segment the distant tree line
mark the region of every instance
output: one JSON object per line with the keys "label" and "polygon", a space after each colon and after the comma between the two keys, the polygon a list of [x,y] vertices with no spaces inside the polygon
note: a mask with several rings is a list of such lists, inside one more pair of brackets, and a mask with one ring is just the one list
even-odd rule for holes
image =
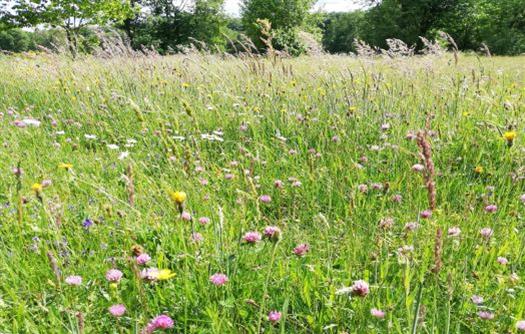
{"label": "distant tree line", "polygon": [[513,55],[525,53],[525,0],[384,0],[378,3],[372,2],[369,9],[346,13],[331,13],[326,15],[323,24],[324,29],[323,44],[326,50],[330,52],[354,52],[353,39],[358,38],[373,46],[386,47],[386,38],[397,38],[410,45],[422,46],[419,36],[431,39],[436,38],[439,31],[444,31],[451,35],[461,50],[478,50],[485,43],[493,54]]}
{"label": "distant tree line", "polygon": [[328,13],[312,12],[316,0],[241,0],[241,18],[229,17],[223,11],[224,0],[0,0],[0,49],[11,52],[23,52],[41,48],[69,50],[74,56],[77,52],[89,53],[103,43],[103,36],[117,35],[126,40],[133,49],[153,49],[163,54],[179,52],[189,46],[223,52],[264,52],[269,49],[285,51],[295,56],[308,50],[307,40],[321,43],[325,51],[332,53],[356,52],[354,40],[361,40],[371,45],[386,49],[386,40],[394,37],[418,48],[423,46],[420,36],[429,39],[437,38],[439,31],[444,31],[453,37],[460,49],[477,51],[485,44],[493,54],[510,55],[525,53],[525,0],[361,0],[364,9],[351,12]]}

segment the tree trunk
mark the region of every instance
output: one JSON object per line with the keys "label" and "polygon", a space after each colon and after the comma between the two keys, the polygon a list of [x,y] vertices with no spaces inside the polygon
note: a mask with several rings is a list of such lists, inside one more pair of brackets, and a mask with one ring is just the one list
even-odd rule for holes
{"label": "tree trunk", "polygon": [[67,40],[68,48],[73,58],[76,58],[77,54],[77,40],[75,34],[75,32],[68,27],[65,27],[66,38]]}
{"label": "tree trunk", "polygon": [[[132,17],[134,18],[128,18],[124,20],[124,24],[123,28],[129,40],[129,44],[133,47],[134,31],[134,21],[136,17]],[[135,6],[136,0],[130,0],[130,4],[132,8]]]}

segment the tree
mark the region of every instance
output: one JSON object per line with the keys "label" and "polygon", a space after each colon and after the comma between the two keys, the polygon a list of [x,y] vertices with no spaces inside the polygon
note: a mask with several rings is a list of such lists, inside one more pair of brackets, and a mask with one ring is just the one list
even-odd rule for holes
{"label": "tree", "polygon": [[265,46],[261,39],[261,26],[257,23],[266,20],[270,23],[274,39],[275,47],[279,49],[291,49],[300,48],[299,42],[297,34],[299,29],[302,28],[309,14],[309,11],[315,2],[314,0],[243,0],[241,4],[242,20],[244,28],[246,33],[259,48],[264,49]]}
{"label": "tree", "polygon": [[222,13],[223,0],[198,0],[196,1],[191,21],[191,26],[192,28],[191,37],[209,46],[215,46],[222,49],[225,44],[225,39],[224,35],[227,24],[228,23]]}
{"label": "tree", "polygon": [[486,10],[478,25],[481,40],[488,45],[491,50],[497,54],[504,54],[517,55],[525,52],[525,1],[521,0],[501,0],[497,1],[481,0],[481,6]]}
{"label": "tree", "polygon": [[129,0],[15,0],[11,2],[11,9],[3,14],[3,21],[11,25],[21,27],[36,27],[40,25],[48,25],[52,27],[61,27],[65,32],[71,53],[75,55],[77,48],[77,37],[80,30],[84,27],[88,25],[100,24],[101,25],[111,22],[120,22],[133,15],[133,9],[130,4]]}
{"label": "tree", "polygon": [[143,46],[152,47],[163,53],[173,50],[178,51],[180,47],[196,41],[202,42],[197,44],[198,48],[203,45],[224,47],[225,43],[224,32],[227,22],[223,16],[222,7],[224,0],[180,0],[176,1],[170,0],[135,0],[142,7],[141,14],[133,22],[133,47],[138,48]]}
{"label": "tree", "polygon": [[0,30],[0,50],[8,51],[13,52],[22,52],[32,50],[36,47],[35,46],[31,38],[31,33],[24,31],[20,29],[10,29],[6,30]]}
{"label": "tree", "polygon": [[365,12],[361,11],[353,11],[355,12],[331,13],[327,15],[323,23],[323,36],[322,40],[325,50],[332,53],[346,53],[355,51],[354,48],[354,39],[361,39],[362,30],[364,30],[365,16]]}
{"label": "tree", "polygon": [[383,47],[387,38],[398,38],[409,44],[419,44],[419,36],[434,38],[439,30],[445,31],[452,36],[461,50],[479,50],[482,44],[487,44],[494,54],[519,54],[525,51],[525,1],[520,0],[383,0],[369,10],[366,15],[368,29],[363,30],[363,39],[371,44]]}
{"label": "tree", "polygon": [[371,44],[382,47],[386,47],[386,39],[393,38],[401,39],[406,43],[410,45],[420,45],[421,47],[419,36],[428,37],[428,33],[433,31],[443,17],[452,11],[460,0],[383,0],[368,10],[366,16],[367,24],[369,28],[363,31],[363,39]]}

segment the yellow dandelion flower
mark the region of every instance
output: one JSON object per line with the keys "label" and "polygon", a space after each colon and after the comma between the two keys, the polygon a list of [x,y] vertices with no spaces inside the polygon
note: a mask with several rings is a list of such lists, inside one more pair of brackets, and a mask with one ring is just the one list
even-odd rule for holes
{"label": "yellow dandelion flower", "polygon": [[478,174],[482,174],[484,171],[484,170],[483,166],[477,166],[474,168],[474,172]]}
{"label": "yellow dandelion flower", "polygon": [[170,198],[176,203],[180,205],[181,204],[185,202],[187,197],[186,193],[181,191],[170,191],[169,194]]}
{"label": "yellow dandelion flower", "polygon": [[157,276],[157,280],[167,280],[172,278],[177,275],[174,273],[169,269],[160,269]]}
{"label": "yellow dandelion flower", "polygon": [[38,193],[42,192],[43,188],[42,184],[38,183],[34,183],[31,187],[32,192],[33,190],[36,194],[40,194]]}
{"label": "yellow dandelion flower", "polygon": [[517,133],[514,131],[507,131],[503,134],[503,138],[508,142],[513,142],[517,136]]}
{"label": "yellow dandelion flower", "polygon": [[60,168],[66,169],[67,170],[72,168],[73,166],[73,164],[69,163],[61,163],[57,166]]}
{"label": "yellow dandelion flower", "polygon": [[182,87],[185,88],[191,87],[190,86],[190,84],[186,82],[184,82],[183,84],[182,82]]}

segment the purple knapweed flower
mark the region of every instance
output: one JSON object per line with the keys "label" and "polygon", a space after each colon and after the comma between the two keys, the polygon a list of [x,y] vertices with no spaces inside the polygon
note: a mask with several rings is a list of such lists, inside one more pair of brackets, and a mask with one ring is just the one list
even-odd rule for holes
{"label": "purple knapweed flower", "polygon": [[293,253],[298,256],[301,257],[305,255],[308,253],[310,248],[308,244],[305,243],[297,245],[293,250]]}
{"label": "purple knapweed flower", "polygon": [[268,195],[261,195],[259,198],[259,200],[263,203],[267,203],[271,202],[271,197]]}
{"label": "purple knapweed flower", "polygon": [[108,310],[111,315],[115,317],[121,317],[126,311],[126,307],[122,304],[116,304],[109,307]]}
{"label": "purple knapweed flower", "polygon": [[417,172],[421,172],[425,169],[424,165],[420,164],[415,164],[411,167],[412,171]]}
{"label": "purple knapweed flower", "polygon": [[419,226],[420,225],[416,222],[409,222],[407,223],[406,223],[404,227],[405,231],[412,231],[416,230]]}
{"label": "purple knapweed flower", "polygon": [[494,313],[493,313],[489,311],[479,311],[478,314],[479,317],[484,320],[490,320],[494,319]]}
{"label": "purple knapweed flower", "polygon": [[165,315],[159,315],[150,321],[147,326],[144,332],[147,334],[152,334],[155,330],[160,329],[168,329],[173,328],[174,324],[174,322],[169,316]]}
{"label": "purple knapweed flower", "polygon": [[402,200],[402,195],[398,194],[396,194],[392,196],[391,199],[394,203],[400,203]]}
{"label": "purple knapweed flower", "polygon": [[282,315],[281,312],[275,311],[270,311],[268,315],[268,321],[269,321],[273,324],[278,323],[281,318]]}
{"label": "purple knapweed flower", "polygon": [[426,210],[425,210],[420,213],[420,217],[423,219],[427,219],[431,217],[432,215],[432,211],[428,209]]}
{"label": "purple knapweed flower", "polygon": [[261,239],[262,238],[260,233],[255,231],[249,231],[251,232],[247,232],[243,237],[243,240],[247,243],[254,244],[260,241]]}
{"label": "purple knapweed flower", "polygon": [[180,216],[182,220],[187,221],[191,221],[191,214],[189,212],[185,211],[183,211]]}
{"label": "purple knapweed flower", "polygon": [[136,257],[136,263],[139,265],[144,265],[150,261],[151,259],[151,257],[146,253],[142,253]]}
{"label": "purple knapweed flower", "polygon": [[153,281],[157,280],[157,279],[159,275],[159,270],[156,268],[145,268],[141,270],[140,274],[140,278],[145,279],[143,280]]}
{"label": "purple knapweed flower", "polygon": [[278,240],[281,234],[281,231],[279,227],[275,226],[266,226],[263,233],[265,237],[273,241],[274,241]]}
{"label": "purple knapweed flower", "polygon": [[210,218],[206,217],[200,217],[198,220],[198,221],[201,225],[205,225],[209,224],[210,220]]}
{"label": "purple knapweed flower", "polygon": [[471,295],[471,300],[474,304],[478,305],[483,304],[484,300],[484,298],[478,295],[473,295],[472,297]]}
{"label": "purple knapweed flower", "polygon": [[229,281],[228,277],[224,274],[220,273],[216,273],[209,277],[210,282],[216,286],[222,286],[228,282]]}
{"label": "purple knapweed flower", "polygon": [[453,237],[458,237],[460,235],[461,231],[459,227],[450,227],[448,230],[448,236]]}
{"label": "purple knapweed flower", "polygon": [[195,232],[191,234],[191,241],[195,243],[198,243],[203,241],[204,239],[202,235],[203,234],[197,233],[199,232]]}
{"label": "purple knapweed flower", "polygon": [[485,211],[489,213],[493,213],[497,211],[497,206],[493,204],[489,205],[488,204],[485,208]]}
{"label": "purple knapweed flower", "polygon": [[368,283],[363,280],[356,280],[351,287],[352,294],[356,296],[363,297],[364,297],[369,294],[369,287]]}
{"label": "purple knapweed flower", "polygon": [[107,271],[105,276],[108,281],[113,282],[118,282],[122,279],[123,275],[123,274],[120,270],[116,269],[111,269]]}
{"label": "purple knapweed flower", "polygon": [[491,228],[485,227],[480,230],[480,233],[483,238],[488,239],[493,235],[493,230]]}
{"label": "purple knapweed flower", "polygon": [[12,169],[12,173],[16,176],[21,176],[23,173],[23,169],[19,167],[13,167]]}
{"label": "purple knapweed flower", "polygon": [[383,319],[385,316],[385,312],[379,309],[373,308],[370,311],[370,312],[373,317]]}
{"label": "purple knapweed flower", "polygon": [[66,276],[65,282],[66,284],[74,286],[80,286],[82,283],[82,277],[77,275],[72,275],[67,277]]}

